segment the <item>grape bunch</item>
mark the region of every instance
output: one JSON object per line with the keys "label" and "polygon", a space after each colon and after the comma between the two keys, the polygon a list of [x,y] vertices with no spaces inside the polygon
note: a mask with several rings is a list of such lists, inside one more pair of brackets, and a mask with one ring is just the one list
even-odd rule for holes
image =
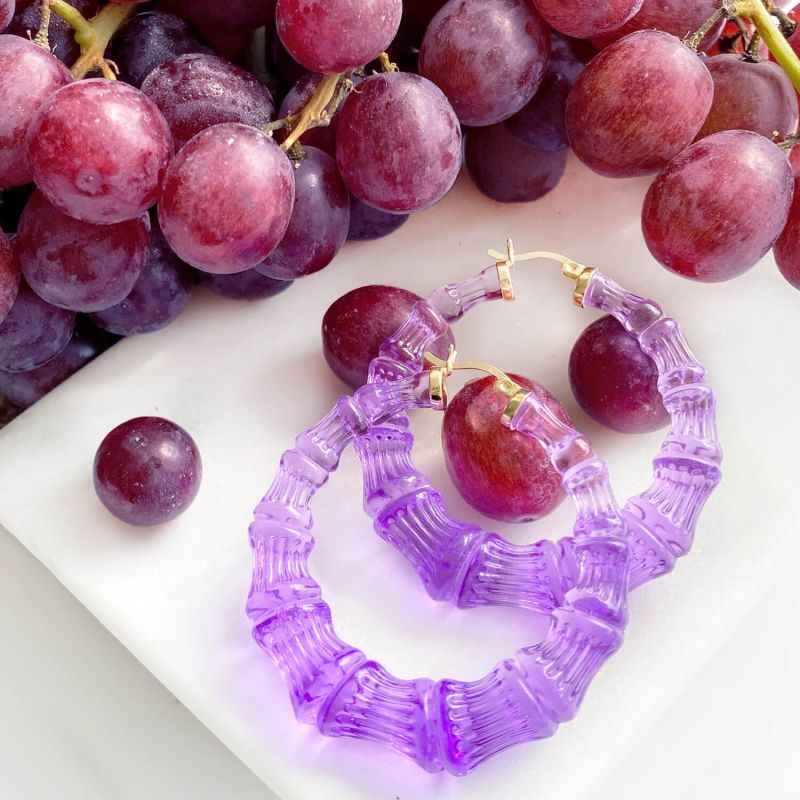
{"label": "grape bunch", "polygon": [[463,167],[481,193],[498,202],[531,202],[553,190],[562,178],[570,150],[589,168],[609,178],[654,176],[642,208],[642,235],[655,260],[678,275],[701,281],[724,281],[750,269],[771,247],[787,280],[800,288],[800,198],[794,198],[800,69],[794,20],[753,0],[740,0],[736,19],[716,0],[234,0],[165,0],[155,3],[88,0],[0,0],[0,224],[0,392],[25,407],[122,336],[149,334],[172,322],[186,306],[197,284],[231,299],[271,298],[330,265],[346,242],[381,238],[446,196]]}

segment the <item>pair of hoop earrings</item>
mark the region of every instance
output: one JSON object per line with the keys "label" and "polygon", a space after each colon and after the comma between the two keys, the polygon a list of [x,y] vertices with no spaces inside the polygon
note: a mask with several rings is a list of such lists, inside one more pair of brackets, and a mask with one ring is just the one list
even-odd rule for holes
{"label": "pair of hoop earrings", "polygon": [[[428,771],[462,775],[507,747],[553,735],[558,725],[574,717],[594,675],[622,644],[629,591],[672,570],[677,558],[689,552],[700,511],[720,479],[721,452],[716,432],[714,395],[678,327],[654,302],[628,292],[601,272],[552,253],[529,253],[515,258],[510,240],[506,256],[490,251],[499,261],[470,280],[442,287],[416,304],[400,329],[384,343],[370,367],[368,383],[350,396],[341,397],[320,423],[297,437],[294,448],[284,452],[275,481],[256,510],[250,534],[255,566],[247,607],[256,641],[271,658],[287,684],[297,718],[329,736],[346,736],[380,742],[406,755]],[[474,306],[488,300],[513,298],[512,270],[517,260],[552,257],[575,283],[574,303],[614,315],[658,366],[660,392],[671,419],[670,430],[655,460],[651,487],[620,506],[615,499],[606,466],[583,435],[554,416],[538,399],[494,367],[478,362],[459,362],[453,349],[446,361],[433,357],[427,349]],[[503,660],[479,681],[399,679],[334,633],[330,610],[307,566],[313,543],[310,503],[352,443],[360,459],[364,480],[364,505],[378,535],[399,549],[414,566],[430,596],[466,608],[487,605],[514,606],[549,615],[550,625],[544,639]],[[447,377],[460,368],[489,372],[508,401],[500,423],[542,444],[577,510],[571,537],[521,546],[449,516],[440,493],[411,463],[412,439],[405,414],[412,408],[445,409]]]}

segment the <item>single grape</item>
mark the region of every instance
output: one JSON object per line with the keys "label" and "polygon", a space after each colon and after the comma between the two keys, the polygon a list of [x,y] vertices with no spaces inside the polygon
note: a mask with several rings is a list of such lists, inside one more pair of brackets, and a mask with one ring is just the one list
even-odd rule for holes
{"label": "single grape", "polygon": [[528,0],[449,0],[434,17],[427,30],[420,49],[419,73],[439,86],[447,97],[461,122],[466,125],[485,126],[505,120],[524,106],[534,95],[540,84],[549,60],[550,48],[550,34],[547,26]]}
{"label": "single grape", "polygon": [[658,370],[656,364],[642,349],[637,340],[614,317],[606,316],[595,321],[584,330],[574,345],[569,362],[569,375],[572,391],[579,405],[592,419],[613,430],[624,433],[641,433],[659,430],[670,421],[658,389]]}
{"label": "single grape", "polygon": [[642,7],[643,0],[605,0],[601,3],[594,0],[533,0],[534,5],[550,26],[565,35],[583,39],[589,39],[616,29],[632,18]]}
{"label": "single grape", "polygon": [[[48,39],[52,54],[66,65],[72,65],[80,55],[80,48],[75,39],[75,31],[68,23],[54,13],[51,16],[48,32]],[[14,18],[6,31],[26,39],[35,36],[40,27],[42,0],[17,0]],[[70,0],[70,4],[88,20],[97,13],[100,3],[96,0]]]}
{"label": "single grape", "polygon": [[[291,115],[299,113],[305,106],[318,86],[322,76],[311,73],[303,76],[292,86],[281,104],[278,114],[280,119],[284,119]],[[334,115],[329,125],[313,128],[304,133],[299,140],[302,145],[319,148],[334,158],[336,151],[336,133],[339,116]]]}
{"label": "single grape", "polygon": [[[600,48],[604,48],[632,32],[650,29],[658,29],[682,39],[698,30],[720,7],[720,0],[644,0],[639,11],[626,23],[608,33],[592,38],[593,42]],[[699,48],[704,51],[718,39],[725,22],[722,20],[704,37]]]}
{"label": "single grape", "polygon": [[120,77],[127,82],[139,88],[151,71],[168,60],[180,55],[190,53],[213,54],[211,48],[200,40],[199,36],[186,21],[174,15],[157,11],[149,11],[137,15],[124,25],[122,29],[115,34],[111,46],[111,57],[120,69]]}
{"label": "single grape", "polygon": [[98,498],[113,515],[124,522],[138,526],[151,526],[168,522],[183,513],[193,502],[199,490],[202,473],[202,463],[196,443],[185,430],[171,421],[158,417],[142,417],[129,420],[113,429],[101,442],[94,459],[94,485]]}
{"label": "single grape", "polygon": [[331,157],[321,150],[309,146],[305,151],[305,157],[295,164],[295,198],[290,222],[283,238],[278,246],[257,268],[265,276],[280,280],[289,281],[312,274],[326,267],[340,251],[346,240],[350,221],[349,193],[337,170],[336,164]]}
{"label": "single grape", "polygon": [[506,121],[508,131],[528,144],[545,151],[552,152],[569,148],[569,140],[566,128],[566,103],[571,88],[586,65],[598,52],[589,42],[569,38],[553,31],[551,35],[551,56],[549,66],[535,95],[523,108]]}
{"label": "single grape", "polygon": [[0,323],[5,319],[14,304],[18,291],[20,279],[20,271],[14,247],[6,235],[0,229]]}
{"label": "single grape", "polygon": [[4,31],[11,21],[15,12],[15,0],[0,0],[0,32]]}
{"label": "single grape", "polygon": [[259,127],[272,120],[275,109],[270,91],[250,73],[214,55],[189,53],[169,59],[153,70],[142,83],[142,91],[155,103],[166,119],[175,140],[176,148],[180,149],[196,134],[214,125],[227,122],[236,122]]}
{"label": "single grape", "polygon": [[[322,324],[323,353],[330,368],[344,383],[354,390],[367,383],[369,362],[379,355],[380,346],[387,338],[397,331],[408,315],[415,303],[422,299],[418,295],[403,289],[380,285],[369,285],[352,290],[335,301],[325,313]],[[440,337],[430,349],[434,354],[444,358],[447,354],[449,346],[455,342],[449,330],[447,335]]]}
{"label": "single grape", "polygon": [[[450,401],[445,412],[442,430],[442,443],[447,471],[462,497],[474,508],[489,517],[506,522],[524,522],[538,519],[552,512],[565,497],[559,474],[551,464],[546,451],[540,443],[511,431],[502,425],[501,417],[509,401],[495,386],[494,377],[472,380]],[[512,374],[511,378],[524,388],[530,390],[562,423],[571,424],[569,416],[559,401],[542,385]]]}
{"label": "single grape", "polygon": [[340,172],[351,192],[364,202],[391,213],[407,213],[429,207],[442,198],[455,182],[461,163],[461,134],[457,117],[441,90],[425,78],[406,73],[385,73],[368,77],[348,98],[341,112],[337,135],[337,161]]}
{"label": "single grape", "polygon": [[388,48],[398,31],[402,12],[402,0],[278,0],[276,11],[277,32],[284,46],[293,59],[312,72],[323,73],[343,72],[367,64]]}
{"label": "single grape", "polygon": [[110,344],[97,329],[79,320],[74,333],[66,347],[57,355],[38,368],[24,372],[7,372],[0,370],[0,393],[19,408],[28,408],[70,377],[108,348]]}
{"label": "single grape", "polygon": [[784,226],[792,200],[793,176],[785,153],[777,146],[758,134],[746,131],[725,131],[711,135],[687,148],[660,173],[648,190],[642,212],[642,227],[647,245],[656,260],[673,272],[699,281],[714,282],[733,278],[750,268],[771,248]]}
{"label": "single grape", "polygon": [[150,222],[146,213],[135,219],[110,225],[96,225],[80,221],[61,213],[37,190],[29,200],[20,220],[17,241],[17,251],[23,275],[32,289],[50,304],[73,311],[89,312],[102,310],[119,302],[131,291],[139,276],[146,260],[150,238]]}
{"label": "single grape", "polygon": [[788,217],[784,228],[774,245],[774,254],[779,270],[789,283],[796,288],[800,290],[800,181],[795,177],[794,188],[794,194]]}
{"label": "single grape", "polygon": [[188,303],[195,284],[194,271],[172,252],[158,227],[154,224],[144,266],[135,284],[125,298],[115,305],[103,309],[91,315],[92,322],[105,330],[121,336],[129,336],[153,332],[164,328],[176,319]]}
{"label": "single grape", "polygon": [[379,239],[389,235],[401,227],[409,219],[409,215],[391,214],[377,209],[364,203],[351,194],[350,199],[350,223],[347,238],[352,241],[369,241]]}
{"label": "single grape", "polygon": [[467,169],[477,188],[485,195],[499,202],[527,202],[537,200],[554,189],[564,175],[567,158],[567,151],[547,152],[531,146],[510,134],[504,122],[493,126],[471,129],[466,133],[465,162]]}
{"label": "single grape", "polygon": [[220,31],[224,33],[237,32],[248,32],[274,22],[276,0],[225,0],[224,4],[216,0],[191,0],[186,6],[186,15],[205,33],[211,31]]}
{"label": "single grape", "polygon": [[32,370],[44,364],[63,350],[71,339],[75,325],[75,313],[47,304],[25,282],[21,280],[14,303],[0,326],[0,369],[11,372]]}
{"label": "single grape", "polygon": [[199,271],[200,281],[213,292],[230,299],[247,301],[263,299],[274,296],[286,290],[292,285],[292,281],[279,280],[273,279],[261,274],[257,269],[253,268],[242,272],[222,275]]}
{"label": "single grape", "polygon": [[156,106],[140,91],[122,82],[91,78],[68,85],[48,98],[31,124],[26,138],[28,156],[36,185],[58,209],[74,218],[97,224],[110,224],[138,218],[154,204],[168,164],[173,154],[173,144],[168,125]]}
{"label": "single grape", "polygon": [[578,157],[596,172],[611,177],[629,177],[648,174],[660,170],[693,140],[708,115],[713,98],[714,86],[710,73],[698,56],[674,36],[654,29],[630,34],[601,52],[585,69],[574,84],[567,101],[566,120],[570,142]]}
{"label": "single grape", "polygon": [[750,130],[771,139],[782,140],[796,132],[798,123],[798,105],[797,94],[785,73],[777,64],[767,61],[754,62],[735,54],[722,54],[711,57],[705,62],[714,82],[714,98],[710,112],[696,138],[700,139],[710,134],[725,130]]}
{"label": "single grape", "polygon": [[26,131],[45,100],[57,90],[73,80],[65,66],[45,50],[29,40],[8,34],[0,36],[0,102],[2,109],[0,116],[0,188],[19,186],[32,181],[32,174],[27,160],[25,144]]}
{"label": "single grape", "polygon": [[281,241],[289,223],[294,199],[294,171],[287,156],[268,135],[251,127],[237,123],[225,123],[205,129],[181,149],[167,171],[158,208],[159,222],[169,245],[181,259],[199,269],[217,273],[240,272],[258,265]]}

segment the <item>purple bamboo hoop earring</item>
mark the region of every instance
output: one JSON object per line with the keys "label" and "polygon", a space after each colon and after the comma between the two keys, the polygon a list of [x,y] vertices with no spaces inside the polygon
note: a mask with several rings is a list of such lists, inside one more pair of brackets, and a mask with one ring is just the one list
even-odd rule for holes
{"label": "purple bamboo hoop earring", "polygon": [[[370,368],[369,382],[385,383],[422,370],[424,350],[477,303],[502,297],[514,299],[510,272],[516,261],[539,256],[561,261],[564,274],[576,281],[574,300],[578,306],[599,309],[616,317],[655,361],[659,374],[659,388],[671,418],[671,428],[654,463],[654,481],[646,491],[629,499],[623,508],[632,556],[629,591],[672,570],[677,558],[689,552],[701,509],[720,480],[721,450],[717,439],[714,395],[705,381],[705,370],[691,353],[675,320],[664,316],[658,304],[628,292],[601,273],[551,253],[526,254],[515,258],[510,241],[507,256],[491,252],[502,260],[476,278],[435,291],[427,300],[419,302],[399,330],[385,342]],[[464,525],[447,514],[441,495],[413,465],[411,455],[413,440],[404,417],[395,417],[390,426],[376,427],[356,438],[355,447],[361,461],[364,480],[364,506],[379,536],[393,544],[413,564],[431,598],[466,608],[490,605],[522,607],[547,614],[560,605],[579,574],[570,537],[520,546],[473,525]],[[411,488],[394,498],[385,486],[392,483]],[[376,443],[384,442],[391,430],[392,456]],[[436,531],[431,530],[430,518],[437,519]],[[375,459],[381,459],[381,470],[374,469]]]}
{"label": "purple bamboo hoop earring", "polygon": [[[400,429],[406,408],[430,405],[422,390],[426,376],[419,374],[422,354],[445,326],[482,300],[513,296],[509,275],[514,262],[510,246],[508,259],[470,281],[440,290],[414,308],[407,323],[386,345],[370,373],[375,383],[340,401],[320,425],[298,438],[296,448],[285,453],[277,479],[258,509],[250,534],[256,562],[248,607],[257,641],[278,666],[289,686],[298,719],[317,724],[322,733],[378,740],[413,758],[425,768],[462,774],[509,746],[552,734],[559,723],[573,717],[592,677],[621,644],[629,579],[628,560],[632,548],[644,580],[669,570],[676,556],[666,559],[657,544],[685,553],[701,506],[719,478],[719,452],[713,425],[714,396],[703,382],[703,371],[683,344],[675,322],[664,318],[656,305],[625,292],[604,276],[563,259],[565,273],[577,279],[576,301],[618,314],[660,365],[664,398],[674,400],[673,429],[656,461],[656,479],[648,497],[664,517],[634,513],[636,497],[620,513],[608,484],[605,470],[584,438],[552,417],[532,396],[519,392],[511,399],[503,423],[542,441],[579,510],[573,536],[556,545],[540,543],[535,553],[451,519],[428,481],[410,465],[410,435]],[[446,600],[455,587],[474,586],[478,600],[461,605],[516,604],[551,612],[551,630],[542,642],[499,664],[483,681],[400,681],[335,636],[329,610],[306,566],[312,543],[309,503],[335,466],[342,451],[355,436],[363,453],[368,510],[375,510],[376,528],[409,556],[432,595]],[[397,423],[381,432],[376,428],[387,419]],[[451,545],[460,537],[462,545],[454,552]]]}

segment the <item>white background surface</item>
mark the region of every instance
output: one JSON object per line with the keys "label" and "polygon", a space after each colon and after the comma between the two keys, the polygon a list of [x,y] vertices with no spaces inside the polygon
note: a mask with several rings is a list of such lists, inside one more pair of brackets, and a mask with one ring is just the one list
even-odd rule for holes
{"label": "white background surface", "polygon": [[[691,285],[655,266],[640,241],[638,213],[646,181],[612,182],[591,175],[571,161],[566,181],[544,201],[528,206],[504,208],[479,197],[465,181],[439,206],[382,242],[349,247],[330,269],[272,301],[248,306],[201,295],[178,323],[160,334],[124,342],[0,433],[0,519],[160,681],[285,800],[510,797],[524,791],[542,800],[650,795],[797,798],[799,785],[788,757],[798,743],[796,606],[788,564],[800,551],[790,507],[795,477],[788,470],[773,476],[775,465],[791,463],[795,432],[786,426],[795,414],[798,297],[767,262],[730,285]],[[514,235],[518,249],[554,249],[601,267],[629,288],[655,298],[680,320],[719,393],[726,480],[702,517],[697,548],[674,575],[636,592],[626,647],[597,679],[577,720],[546,742],[509,751],[465,779],[426,775],[409,762],[370,744],[323,740],[314,730],[295,723],[277,674],[250,640],[242,611],[250,566],[245,534],[250,512],[295,433],[319,419],[340,390],[319,356],[318,325],[324,309],[345,290],[369,282],[395,283],[422,292],[474,273],[489,261],[480,253]],[[0,721],[19,798],[48,797],[31,744],[42,741],[54,776],[81,774],[67,741],[103,776],[103,798],[178,796],[186,742],[196,742],[191,779],[208,789],[229,774],[235,788],[213,794],[249,798],[250,780],[76,611],[58,602],[70,623],[47,611],[36,619],[36,601],[21,600],[13,579],[4,588],[2,643],[22,637],[1,661],[13,712]],[[318,546],[311,561],[343,635],[401,675],[478,677],[500,658],[536,638],[537,623],[528,614],[495,609],[463,612],[428,601],[408,566],[373,534],[358,508],[359,475],[347,458],[316,506]],[[575,336],[593,318],[569,304],[570,288],[551,267],[519,267],[517,305],[481,307],[456,329],[462,353],[538,379],[558,394],[609,462],[621,498],[645,486],[660,436],[623,437],[600,430],[573,407],[566,380],[566,359]],[[206,464],[204,484],[197,502],[180,521],[143,535],[111,520],[93,498],[90,469],[94,448],[105,433],[124,418],[158,412],[183,424],[198,439]],[[48,715],[45,691],[75,667],[62,653],[99,653],[91,668],[119,711],[89,703],[82,723],[70,680],[56,695],[74,699]],[[437,478],[457,515],[471,516],[447,485],[438,450],[438,419],[432,413],[417,420],[418,464]],[[566,506],[538,525],[510,532],[516,542],[562,533],[570,526],[571,509]],[[142,734],[116,743],[110,730],[146,710]],[[6,546],[0,556],[3,569],[43,574]],[[165,783],[135,790],[138,774],[154,762]],[[102,671],[110,662],[130,674],[130,691]]]}

